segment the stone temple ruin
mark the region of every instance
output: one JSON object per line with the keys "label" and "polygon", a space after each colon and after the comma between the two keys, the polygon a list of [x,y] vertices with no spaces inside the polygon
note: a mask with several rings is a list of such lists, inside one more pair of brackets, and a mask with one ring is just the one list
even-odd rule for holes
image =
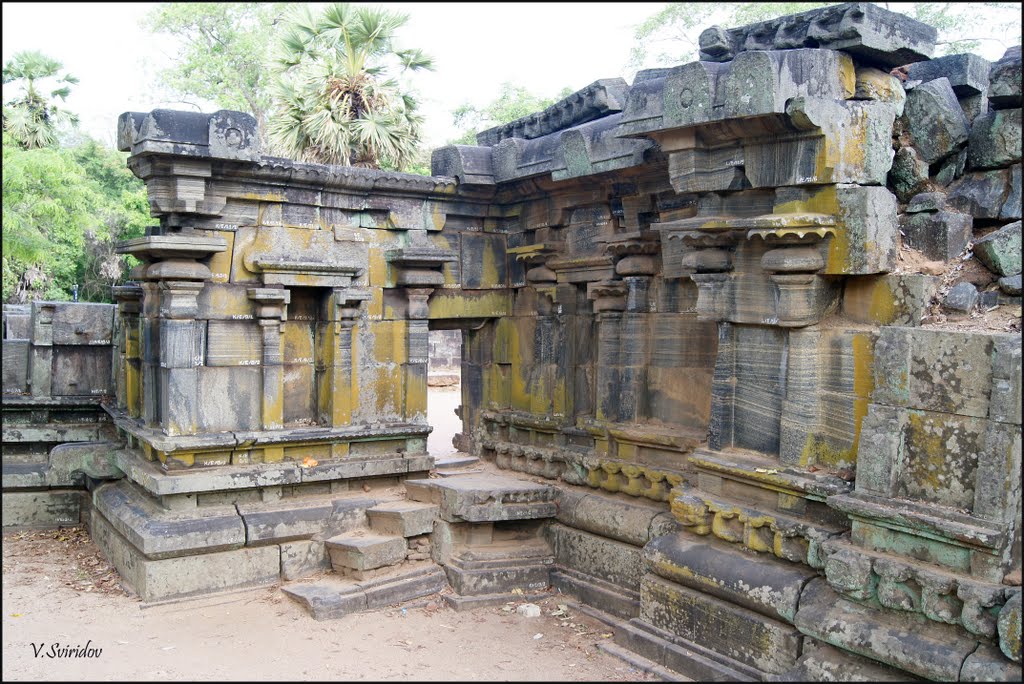
{"label": "stone temple ruin", "polygon": [[[148,602],[274,582],[321,620],[441,591],[459,609],[555,588],[616,629],[614,649],[699,679],[1019,679],[1021,656],[1021,334],[973,327],[971,312],[1021,312],[1021,55],[1017,46],[994,64],[969,54],[933,59],[935,29],[873,5],[852,2],[736,29],[704,31],[699,62],[596,82],[542,112],[480,134],[476,145],[435,150],[432,177],[300,163],[261,155],[253,118],[245,113],[128,112],[119,119],[119,145],[146,186],[157,228],[119,248],[142,262],[109,305],[43,302],[5,310],[3,350],[3,526],[84,524],[127,583]],[[436,475],[426,444],[427,335],[433,328],[463,331],[460,447],[505,472]],[[988,270],[982,290],[956,276],[970,254]],[[376,493],[401,482],[406,498],[381,501]]]}

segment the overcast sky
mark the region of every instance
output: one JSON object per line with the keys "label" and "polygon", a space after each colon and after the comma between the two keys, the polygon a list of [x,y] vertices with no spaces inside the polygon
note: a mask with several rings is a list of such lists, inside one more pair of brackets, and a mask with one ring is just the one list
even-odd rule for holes
{"label": "overcast sky", "polygon": [[[416,73],[414,82],[424,102],[425,132],[428,145],[436,148],[457,135],[450,113],[465,101],[481,106],[497,97],[502,81],[518,82],[540,96],[553,96],[566,86],[576,90],[600,78],[624,77],[631,80],[633,70],[627,66],[635,26],[662,7],[665,3],[385,3],[411,16],[400,35],[402,46],[419,47],[435,58],[435,72]],[[140,27],[139,20],[155,3],[4,3],[2,7],[2,55],[4,63],[19,50],[36,49],[62,61],[66,69],[80,79],[66,105],[80,116],[82,128],[91,135],[110,144],[114,143],[117,116],[124,111],[148,111],[159,107],[188,108],[168,101],[152,86],[156,75],[177,52],[173,40],[155,37]]]}

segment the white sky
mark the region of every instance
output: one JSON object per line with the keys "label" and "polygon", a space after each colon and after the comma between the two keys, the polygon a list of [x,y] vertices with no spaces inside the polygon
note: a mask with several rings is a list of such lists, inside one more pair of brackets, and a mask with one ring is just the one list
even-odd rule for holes
{"label": "white sky", "polygon": [[[427,148],[438,147],[459,134],[452,124],[452,110],[467,101],[479,107],[497,98],[503,81],[515,82],[541,97],[555,96],[563,87],[578,89],[600,78],[622,77],[631,82],[635,71],[628,64],[635,26],[663,7],[665,3],[620,2],[552,3],[370,3],[389,6],[410,15],[399,36],[402,47],[419,47],[435,59],[435,71],[414,73],[413,82],[421,97]],[[36,49],[62,61],[66,70],[80,78],[65,106],[79,115],[85,132],[113,146],[118,115],[125,111],[147,111],[158,108],[195,109],[164,99],[169,95],[154,86],[156,74],[170,63],[178,48],[172,39],[154,36],[140,27],[140,20],[156,3],[2,3],[2,59],[4,63],[19,50]],[[992,61],[1004,52],[1000,43],[983,43],[978,53]],[[900,3],[886,3],[895,11],[901,11]],[[4,99],[13,96],[5,87]]]}
{"label": "white sky", "polygon": [[[600,78],[633,77],[627,65],[635,25],[663,7],[664,3],[371,3],[391,6],[411,16],[400,36],[404,47],[419,47],[434,58],[436,71],[416,73],[413,81],[422,98],[427,147],[439,147],[459,133],[452,124],[452,111],[466,100],[480,107],[497,97],[502,81],[514,81],[540,96],[551,97],[566,86],[576,90]],[[38,49],[63,62],[65,70],[81,79],[67,100],[67,108],[79,115],[84,131],[113,146],[118,115],[125,111],[147,111],[161,107],[191,109],[160,98],[167,96],[153,87],[155,76],[177,52],[172,39],[156,37],[140,27],[139,20],[155,3],[2,3],[2,58],[4,62],[21,49]]]}

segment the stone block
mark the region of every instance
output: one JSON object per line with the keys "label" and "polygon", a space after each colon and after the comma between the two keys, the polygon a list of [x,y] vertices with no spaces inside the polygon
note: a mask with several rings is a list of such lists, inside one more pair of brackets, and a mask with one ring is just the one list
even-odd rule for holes
{"label": "stone block", "polygon": [[881,325],[919,326],[923,318],[929,311],[932,299],[938,288],[940,278],[924,275],[885,275],[874,277],[851,278],[847,282],[843,297],[843,312],[856,321]]}
{"label": "stone block", "polygon": [[101,516],[144,557],[154,559],[200,554],[243,546],[246,542],[245,527],[235,508],[231,506],[194,507],[188,511],[167,511],[137,485],[125,480],[100,486],[93,494],[94,517]]}
{"label": "stone block", "polygon": [[960,682],[1021,682],[1021,667],[1007,661],[995,646],[980,644],[978,650],[967,657],[961,670]]}
{"label": "stone block", "polygon": [[408,537],[431,533],[438,510],[436,505],[404,500],[379,504],[366,510],[371,529],[382,534],[397,536]]}
{"label": "stone block", "polygon": [[1004,220],[1020,220],[1022,217],[1022,166],[1018,163],[1010,167],[1010,177],[1009,190],[1005,199],[999,212],[999,219]]}
{"label": "stone block", "polygon": [[134,545],[119,534],[102,515],[94,510],[91,529],[92,538],[128,585],[146,602],[180,599],[215,592],[276,583],[280,572],[280,552],[277,546],[248,548],[156,560],[146,559]]}
{"label": "stone block", "polygon": [[997,170],[968,172],[951,186],[947,198],[947,207],[972,216],[976,219],[998,219],[1010,194],[1011,176],[1010,168]]}
{"label": "stone block", "polygon": [[765,673],[780,674],[792,668],[799,656],[802,636],[793,626],[764,616],[744,608],[647,573],[643,576],[641,584],[641,619],[648,624]]}
{"label": "stone block", "polygon": [[553,524],[547,530],[557,564],[576,572],[595,577],[615,585],[638,593],[643,566],[641,548],[557,524]]}
{"label": "stone block", "polygon": [[81,523],[82,498],[86,494],[80,491],[55,489],[40,491],[9,491],[5,480],[5,490],[2,496],[2,528],[50,528],[75,526]]}
{"label": "stone block", "polygon": [[[657,504],[636,499],[628,499],[596,493],[584,493],[571,506],[566,506],[566,497],[568,490],[564,488],[559,505],[559,519],[568,525],[582,530],[637,546],[643,546],[651,537],[651,527],[655,518],[664,512],[663,508]],[[568,515],[563,515],[564,508],[568,508]]]}
{"label": "stone block", "polygon": [[281,576],[283,580],[288,581],[302,579],[324,571],[331,567],[325,545],[323,541],[299,541],[285,542],[280,545],[281,561]]}
{"label": "stone block", "polygon": [[[69,346],[53,347],[52,368],[49,390],[51,396],[84,396],[113,395],[111,367],[111,348],[106,346]],[[35,367],[40,361],[38,355],[32,363],[32,373],[37,372]],[[37,378],[33,377],[33,385]]]}
{"label": "stone block", "polygon": [[344,573],[351,570],[358,571],[368,571],[404,562],[408,549],[405,538],[356,532],[334,536],[325,542],[333,566],[337,572]]}
{"label": "stone block", "polygon": [[445,573],[437,566],[428,566],[360,582],[328,576],[316,583],[299,583],[283,587],[281,591],[305,607],[316,620],[335,619],[356,612],[400,603],[439,592],[446,587]]}
{"label": "stone block", "polygon": [[968,54],[949,55],[915,63],[909,66],[907,72],[908,81],[918,81],[927,82],[946,77],[958,97],[962,97],[984,93],[988,90],[990,65],[988,61],[976,55]]}
{"label": "stone block", "polygon": [[968,139],[969,131],[968,122],[957,100],[949,79],[941,77],[915,87],[908,95],[904,115],[907,121],[907,130],[922,161],[931,165],[951,154]]}
{"label": "stone block", "polygon": [[1007,295],[1016,296],[1021,296],[1022,284],[1022,278],[1021,273],[1013,276],[1007,276],[999,278],[998,283],[1000,290]]}
{"label": "stone block", "polygon": [[555,503],[556,491],[553,487],[496,476],[470,475],[462,477],[433,480],[406,480],[405,484],[408,496],[411,500],[438,504],[440,518],[450,522],[468,521],[473,522],[519,520],[554,517],[557,509]]}
{"label": "stone block", "polygon": [[1022,658],[1021,643],[1022,609],[1022,594],[1018,589],[1006,602],[1000,612],[997,622],[1000,648],[1005,656],[1015,662],[1020,663]]}
{"label": "stone block", "polygon": [[929,182],[929,166],[912,146],[902,146],[895,154],[889,174],[889,181],[900,201],[907,202],[917,193],[923,190]]}
{"label": "stone block", "polygon": [[26,339],[3,339],[2,344],[2,393],[7,394],[26,394],[28,390],[28,368],[30,348],[30,342]]}
{"label": "stone block", "polygon": [[873,402],[887,405],[959,414],[965,416],[985,417],[988,413],[992,366],[991,353],[997,336],[981,333],[887,327],[881,330],[875,348]]}
{"label": "stone block", "polygon": [[1021,161],[1022,153],[1022,114],[1020,108],[991,111],[976,118],[971,127],[968,148],[968,164],[971,169],[989,169],[1007,166]]}
{"label": "stone block", "polygon": [[906,213],[932,212],[941,211],[945,206],[945,193],[941,192],[926,192],[917,194],[910,200],[906,208]]}
{"label": "stone block", "polygon": [[954,311],[965,312],[969,312],[973,310],[978,301],[979,297],[977,289],[973,284],[966,282],[961,282],[952,287],[947,293],[943,299],[943,306]]}
{"label": "stone block", "polygon": [[927,679],[951,681],[958,679],[962,662],[977,648],[977,639],[969,638],[952,626],[929,621],[922,616],[918,619],[906,613],[874,609],[844,599],[829,587],[824,579],[816,579],[809,583],[802,593],[795,623],[801,632],[837,647]]}
{"label": "stone block", "polygon": [[907,673],[881,664],[873,660],[850,653],[810,638],[805,638],[802,654],[796,667],[780,676],[779,681],[851,682],[907,682],[909,677]]}
{"label": "stone block", "polygon": [[818,574],[812,569],[802,565],[796,565],[767,556],[752,557],[726,545],[709,542],[702,539],[698,542],[676,535],[655,538],[644,547],[643,555],[647,570],[663,578],[711,595],[777,620],[791,623],[796,613],[800,592],[808,580]]}
{"label": "stone block", "polygon": [[350,531],[365,523],[367,509],[375,504],[375,500],[360,498],[343,498],[334,500],[300,499],[274,504],[238,504],[237,509],[245,525],[247,545],[255,545],[315,537],[321,539]]}
{"label": "stone block", "polygon": [[870,3],[845,3],[790,15],[725,31],[717,26],[704,31],[699,38],[701,60],[726,61],[745,50],[787,50],[805,46],[845,51],[857,56],[861,62],[888,68],[922,60],[931,56],[937,36],[936,28]]}
{"label": "stone block", "polygon": [[52,322],[52,341],[54,345],[110,345],[112,341],[114,309],[114,305],[107,304],[77,303],[66,302],[56,304]]}
{"label": "stone block", "polygon": [[530,561],[508,558],[504,562],[493,560],[487,563],[467,562],[458,557],[453,557],[445,569],[449,583],[456,594],[463,596],[507,595],[514,596],[520,592],[546,591],[551,584],[550,576],[552,568],[551,556],[542,559],[536,558]]}
{"label": "stone block", "polygon": [[1000,59],[991,65],[989,80],[988,96],[990,104],[996,109],[1021,107],[1021,45],[1008,48]]}
{"label": "stone block", "polygon": [[1008,276],[1020,274],[1022,270],[1021,253],[1021,221],[1018,220],[986,235],[975,241],[973,250],[976,257],[989,269],[1000,276]]}
{"label": "stone block", "polygon": [[973,223],[972,217],[964,214],[944,211],[920,213],[909,213],[901,215],[899,219],[904,245],[920,251],[931,260],[947,261],[955,258],[963,252],[971,238]]}
{"label": "stone block", "polygon": [[855,99],[868,99],[891,103],[895,106],[897,115],[902,115],[906,99],[906,92],[899,80],[887,72],[877,68],[865,66],[858,66],[855,71]]}

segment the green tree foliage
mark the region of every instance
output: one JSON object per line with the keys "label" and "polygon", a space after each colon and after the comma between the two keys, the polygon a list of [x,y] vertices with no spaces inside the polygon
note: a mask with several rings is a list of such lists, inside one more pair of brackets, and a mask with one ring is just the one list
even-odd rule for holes
{"label": "green tree foliage", "polygon": [[163,3],[149,13],[143,23],[150,31],[180,38],[180,48],[174,64],[160,74],[160,80],[181,96],[193,96],[211,101],[223,108],[252,112],[263,131],[271,105],[267,66],[276,27],[285,10],[286,3]]}
{"label": "green tree foliage", "polygon": [[406,72],[433,68],[431,59],[417,49],[397,49],[394,33],[407,22],[407,16],[383,9],[341,3],[329,5],[315,16],[304,6],[298,8],[285,23],[273,86],[275,108],[268,125],[270,143],[277,153],[300,160],[334,164],[400,169],[409,165],[417,155],[422,118],[417,112],[418,101],[399,77]]}
{"label": "green tree foliage", "polygon": [[[59,97],[63,103],[70,93],[70,86],[78,83],[78,79],[70,74],[58,75],[63,68],[61,62],[35,50],[17,52],[2,68],[2,84],[18,84],[19,92],[16,98],[3,104],[3,131],[11,136],[15,143],[25,149],[34,149],[53,146],[57,143],[58,134],[64,129],[77,123],[77,117],[56,105],[53,100]],[[48,80],[54,80],[58,87],[45,94],[42,83]]]}
{"label": "green tree foliage", "polygon": [[[696,60],[698,56],[698,38],[702,30],[716,24],[728,28],[741,26],[837,3],[804,2],[704,3],[672,2],[637,26],[634,36],[636,42],[631,52],[631,65],[635,67],[676,65]],[[939,29],[937,56],[975,50],[981,41],[995,41],[1006,47],[1021,43],[1020,3],[985,2],[981,3],[883,3],[876,4],[920,20]],[[980,37],[978,27],[984,27],[986,35]]]}
{"label": "green tree foliage", "polygon": [[453,122],[456,127],[465,130],[461,136],[449,142],[450,144],[475,145],[477,133],[489,128],[513,121],[545,109],[573,92],[571,88],[565,87],[555,98],[542,98],[528,91],[525,87],[505,81],[501,86],[501,92],[497,98],[481,108],[475,107],[467,102],[458,107],[453,113]]}
{"label": "green tree foliage", "polygon": [[79,298],[91,301],[110,301],[109,286],[123,279],[127,265],[125,258],[114,253],[113,242],[140,235],[151,221],[144,186],[125,167],[125,155],[107,148],[92,139],[72,149],[40,148],[26,150],[11,136],[5,133],[3,140],[2,218],[3,222],[3,301],[24,301],[28,299],[70,300],[74,284],[79,284]]}

